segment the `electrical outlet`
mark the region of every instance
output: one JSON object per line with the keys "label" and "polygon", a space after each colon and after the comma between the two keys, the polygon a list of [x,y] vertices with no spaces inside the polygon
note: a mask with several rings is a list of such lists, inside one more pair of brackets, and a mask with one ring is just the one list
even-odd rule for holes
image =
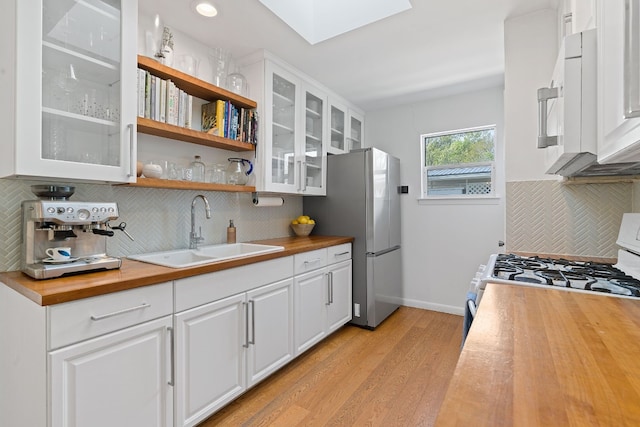
{"label": "electrical outlet", "polygon": [[356,317],[360,317],[360,304],[356,303],[354,303],[354,316]]}

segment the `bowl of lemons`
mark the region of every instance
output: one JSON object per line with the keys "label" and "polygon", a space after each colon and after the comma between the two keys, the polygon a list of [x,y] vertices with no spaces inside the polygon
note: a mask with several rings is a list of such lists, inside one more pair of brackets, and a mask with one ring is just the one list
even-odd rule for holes
{"label": "bowl of lemons", "polygon": [[315,221],[306,215],[302,215],[291,221],[291,227],[297,236],[308,236],[311,232],[315,225]]}

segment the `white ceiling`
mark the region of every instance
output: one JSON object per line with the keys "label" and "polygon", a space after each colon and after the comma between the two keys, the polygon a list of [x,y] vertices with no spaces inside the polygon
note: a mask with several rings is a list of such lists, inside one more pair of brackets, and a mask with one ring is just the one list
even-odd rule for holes
{"label": "white ceiling", "polygon": [[[557,0],[410,0],[412,8],[312,45],[257,0],[213,0],[219,12],[216,18],[206,18],[195,15],[190,8],[190,0],[139,0],[140,13],[147,15],[160,14],[166,24],[210,46],[221,46],[230,49],[235,58],[262,48],[266,49],[320,82],[367,111],[407,102],[501,84],[504,70],[503,23],[506,18],[545,8],[557,8]],[[351,0],[340,0],[336,4]]]}

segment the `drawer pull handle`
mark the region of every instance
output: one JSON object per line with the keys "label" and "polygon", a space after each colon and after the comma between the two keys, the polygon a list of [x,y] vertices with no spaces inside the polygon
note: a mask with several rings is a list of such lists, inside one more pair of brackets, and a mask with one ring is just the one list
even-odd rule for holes
{"label": "drawer pull handle", "polygon": [[304,264],[305,266],[310,264],[314,264],[320,262],[321,260],[320,258],[316,258],[316,259],[305,261],[304,260]]}
{"label": "drawer pull handle", "polygon": [[98,316],[93,315],[92,314],[91,319],[95,321],[101,320],[112,317],[118,315],[123,314],[134,311],[151,307],[151,305],[147,303],[142,303],[141,305],[124,309],[117,311],[101,315],[96,315]]}
{"label": "drawer pull handle", "polygon": [[338,253],[333,256],[337,257],[345,255],[348,255],[349,253],[349,251],[345,251],[345,252]]}

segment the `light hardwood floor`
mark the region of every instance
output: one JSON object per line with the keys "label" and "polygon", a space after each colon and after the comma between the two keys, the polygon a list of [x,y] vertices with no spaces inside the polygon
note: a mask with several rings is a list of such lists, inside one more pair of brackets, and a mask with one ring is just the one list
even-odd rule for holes
{"label": "light hardwood floor", "polygon": [[402,307],[373,331],[347,325],[202,423],[199,427],[226,426],[404,426],[429,426],[433,424],[458,359],[463,317],[407,307]]}

